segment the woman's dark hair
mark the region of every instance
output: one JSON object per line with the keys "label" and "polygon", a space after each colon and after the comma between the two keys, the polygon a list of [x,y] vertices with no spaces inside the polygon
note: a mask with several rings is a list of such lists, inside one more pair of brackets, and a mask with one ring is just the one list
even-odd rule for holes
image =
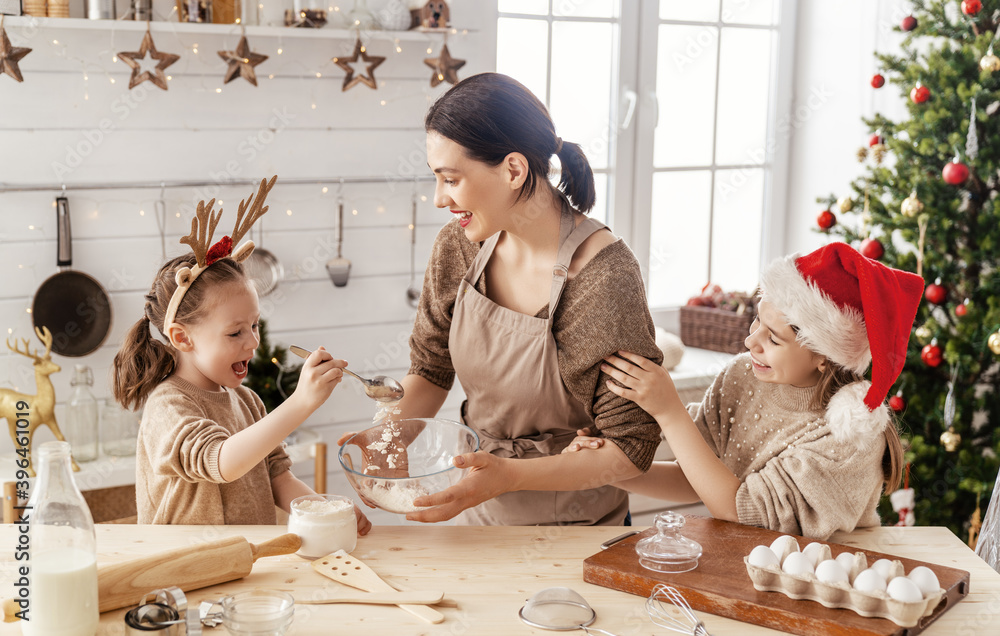
{"label": "woman's dark hair", "polygon": [[[115,399],[124,407],[131,410],[141,407],[154,388],[175,370],[176,365],[175,350],[171,346],[153,338],[150,332],[151,323],[162,333],[165,315],[176,287],[176,271],[183,267],[193,267],[197,264],[193,253],[171,259],[161,267],[145,297],[144,316],[132,326],[126,335],[112,365],[112,388]],[[241,265],[230,258],[224,258],[215,262],[201,273],[185,294],[177,310],[175,322],[187,325],[197,324],[220,298],[218,285],[247,280]]]}
{"label": "woman's dark hair", "polygon": [[593,208],[596,198],[593,172],[582,149],[578,144],[562,141],[555,133],[554,125],[545,106],[524,86],[508,76],[495,73],[482,73],[463,80],[451,88],[432,105],[425,119],[425,130],[438,133],[463,147],[470,158],[496,167],[512,152],[522,153],[528,161],[529,173],[518,198],[530,198],[540,183],[547,183],[552,155],[556,153],[562,166],[559,188],[579,211],[588,212]]}

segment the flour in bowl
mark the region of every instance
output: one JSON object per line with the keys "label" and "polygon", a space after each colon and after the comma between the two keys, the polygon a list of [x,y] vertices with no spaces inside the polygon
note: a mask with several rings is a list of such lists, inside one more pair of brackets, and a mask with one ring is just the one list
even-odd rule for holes
{"label": "flour in bowl", "polygon": [[415,498],[430,494],[421,484],[392,481],[375,483],[367,480],[366,487],[361,494],[370,501],[379,507],[391,512],[408,512],[421,509],[412,503]]}

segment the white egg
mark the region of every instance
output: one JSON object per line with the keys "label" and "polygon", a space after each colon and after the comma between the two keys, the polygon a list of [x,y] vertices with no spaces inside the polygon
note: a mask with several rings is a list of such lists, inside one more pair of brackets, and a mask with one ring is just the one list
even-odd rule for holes
{"label": "white egg", "polygon": [[878,572],[870,568],[859,573],[855,579],[853,585],[854,588],[862,592],[886,591],[886,583],[884,579]]}
{"label": "white egg", "polygon": [[773,565],[776,566],[780,563],[777,556],[768,546],[758,545],[751,552],[748,556],[748,562],[752,565],[759,567],[765,568]]}
{"label": "white egg", "polygon": [[886,590],[889,596],[894,599],[903,602],[916,602],[922,600],[923,596],[919,588],[913,581],[906,577],[900,576],[892,579],[889,583]]}
{"label": "white egg", "polygon": [[781,561],[783,561],[785,557],[793,552],[798,552],[799,548],[798,544],[794,537],[787,535],[782,535],[777,538],[770,544],[770,548]]}
{"label": "white egg", "polygon": [[924,566],[918,566],[913,569],[907,577],[915,583],[922,593],[924,597],[940,592],[940,583],[935,573],[931,569]]}
{"label": "white egg", "polygon": [[891,561],[887,559],[879,559],[870,567],[881,575],[884,580],[888,581],[894,578],[896,571],[895,564]]}
{"label": "white egg", "polygon": [[812,564],[814,568],[816,567],[822,558],[824,551],[824,545],[816,542],[811,542],[801,551],[809,560]]}
{"label": "white egg", "polygon": [[782,570],[788,574],[797,575],[814,574],[814,569],[807,557],[800,552],[793,552],[787,556],[782,564]]}
{"label": "white egg", "polygon": [[822,562],[817,565],[815,572],[817,579],[823,582],[828,583],[843,582],[848,584],[848,574],[841,564],[835,560],[831,559]]}
{"label": "white egg", "polygon": [[836,561],[843,567],[850,577],[850,575],[855,563],[855,557],[854,553],[844,552],[836,556]]}

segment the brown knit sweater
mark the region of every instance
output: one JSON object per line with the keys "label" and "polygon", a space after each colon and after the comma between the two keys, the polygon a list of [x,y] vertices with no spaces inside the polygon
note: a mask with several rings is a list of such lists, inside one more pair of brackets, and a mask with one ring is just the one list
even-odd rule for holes
{"label": "brown knit sweater", "polygon": [[[659,428],[654,419],[634,403],[610,392],[605,383],[611,377],[599,370],[603,358],[620,350],[630,351],[660,363],[663,355],[655,344],[654,327],[648,308],[639,266],[631,250],[621,239],[599,251],[567,284],[555,313],[553,332],[558,348],[559,369],[567,389],[584,407],[604,437],[614,442],[640,470],[648,470],[659,441]],[[447,390],[451,388],[455,375],[449,352],[449,332],[459,285],[482,245],[468,241],[456,219],[445,225],[437,236],[425,277],[419,306],[410,342],[411,366],[409,371]],[[476,283],[477,290],[486,295],[486,273]],[[546,305],[536,316],[547,319],[549,309]]]}
{"label": "brown knit sweater", "polygon": [[265,415],[264,405],[254,391],[242,386],[217,392],[205,391],[174,375],[169,377],[154,389],[145,403],[138,438],[136,464],[136,493],[139,524],[276,524],[276,515],[271,480],[290,468],[291,463],[282,446],[277,447],[266,458],[237,480],[226,483],[219,471],[218,459],[222,444],[227,438],[251,425]]}
{"label": "brown knit sweater", "polygon": [[798,388],[792,386],[760,382],[752,373],[748,352],[735,358],[716,378],[700,403],[687,406],[705,440],[726,465],[742,482],[736,497],[739,522],[781,532],[825,539],[835,532],[880,525],[877,509],[883,482],[882,459],[886,447],[883,435],[860,451],[836,442],[826,424],[823,411],[810,406],[816,387]]}

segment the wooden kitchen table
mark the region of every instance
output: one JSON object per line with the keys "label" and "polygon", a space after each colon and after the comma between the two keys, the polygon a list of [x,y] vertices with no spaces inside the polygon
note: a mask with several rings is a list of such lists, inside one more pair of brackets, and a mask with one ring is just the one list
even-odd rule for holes
{"label": "wooden kitchen table", "polygon": [[[393,606],[348,605],[298,605],[289,636],[363,634],[367,636],[424,634],[485,635],[554,634],[529,628],[518,620],[518,609],[530,595],[548,586],[568,586],[578,591],[595,608],[598,618],[593,626],[624,636],[663,634],[667,631],[652,624],[645,613],[644,598],[585,583],[582,579],[582,560],[599,550],[600,543],[623,532],[621,527],[518,527],[380,526],[361,539],[352,555],[363,560],[391,584],[406,590],[443,590],[458,606],[439,608],[447,620],[433,626]],[[836,534],[830,541],[968,570],[971,575],[971,592],[923,633],[930,635],[975,636],[1000,633],[1000,577],[947,529],[932,527],[897,528],[891,527]],[[255,544],[286,532],[285,526],[167,526],[97,525],[99,564],[106,564],[240,534]],[[309,562],[292,555],[262,559],[255,564],[252,574],[241,580],[188,593],[191,604],[258,587],[283,589],[305,598],[343,587],[313,571]],[[15,562],[13,558],[17,527],[0,525],[1,596],[11,596]],[[700,614],[713,636],[771,634],[779,632],[711,615]],[[124,609],[102,614],[99,634],[124,634]],[[0,634],[20,634],[18,623],[0,625]],[[205,629],[206,636],[225,636],[226,628]]]}

